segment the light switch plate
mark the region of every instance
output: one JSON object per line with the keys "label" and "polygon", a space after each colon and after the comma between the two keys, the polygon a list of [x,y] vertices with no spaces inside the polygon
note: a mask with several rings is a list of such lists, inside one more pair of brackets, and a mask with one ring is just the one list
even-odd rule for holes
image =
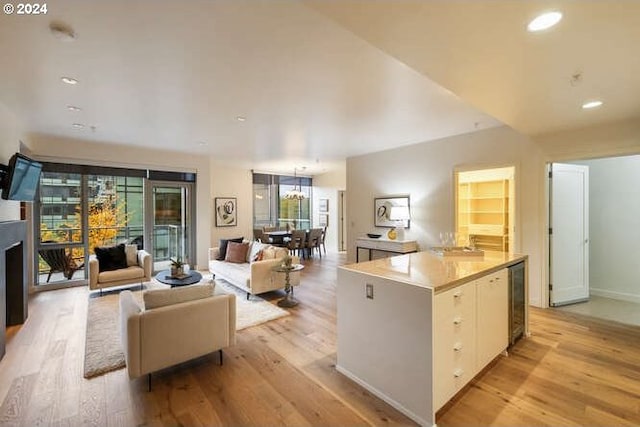
{"label": "light switch plate", "polygon": [[368,283],[366,285],[366,297],[369,299],[374,299],[374,292],[373,285]]}

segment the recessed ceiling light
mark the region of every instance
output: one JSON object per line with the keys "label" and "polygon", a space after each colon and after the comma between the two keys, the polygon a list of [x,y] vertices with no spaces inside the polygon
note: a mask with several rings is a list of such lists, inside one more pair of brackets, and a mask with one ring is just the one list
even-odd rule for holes
{"label": "recessed ceiling light", "polygon": [[71,105],[67,105],[67,109],[72,112],[78,112],[83,110],[79,107]]}
{"label": "recessed ceiling light", "polygon": [[199,141],[196,143],[200,146],[204,146],[209,145],[205,142],[203,141]]}
{"label": "recessed ceiling light", "polygon": [[246,117],[242,116],[238,116],[237,115],[236,120],[242,122],[246,121]]}
{"label": "recessed ceiling light", "polygon": [[74,85],[78,83],[78,80],[74,78],[68,77],[61,77],[61,80],[65,83],[70,85]]}
{"label": "recessed ceiling light", "polygon": [[557,24],[561,20],[562,16],[561,12],[554,11],[552,12],[547,12],[540,15],[535,18],[528,24],[527,28],[529,32],[536,32],[545,30]]}
{"label": "recessed ceiling light", "polygon": [[81,129],[85,127],[85,125],[80,123],[73,123],[72,126],[74,129]]}
{"label": "recessed ceiling light", "polygon": [[599,100],[594,100],[584,103],[582,106],[583,109],[591,109],[599,107],[604,104],[603,103],[603,102]]}

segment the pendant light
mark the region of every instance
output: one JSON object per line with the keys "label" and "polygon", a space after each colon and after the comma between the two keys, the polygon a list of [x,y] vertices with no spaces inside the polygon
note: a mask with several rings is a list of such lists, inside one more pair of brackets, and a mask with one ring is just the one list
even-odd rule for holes
{"label": "pendant light", "polygon": [[[302,200],[306,198],[305,194],[301,191],[301,184],[300,182],[296,183],[297,179],[297,171],[295,167],[294,168],[294,186],[293,190],[290,190],[285,193],[284,198],[290,200]],[[299,189],[296,189],[297,184]]]}

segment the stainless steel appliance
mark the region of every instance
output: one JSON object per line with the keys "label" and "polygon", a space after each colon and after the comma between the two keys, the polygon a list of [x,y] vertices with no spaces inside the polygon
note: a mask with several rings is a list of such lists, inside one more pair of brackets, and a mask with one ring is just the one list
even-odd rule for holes
{"label": "stainless steel appliance", "polygon": [[525,311],[525,263],[521,262],[509,267],[509,336],[511,345],[515,343],[524,333]]}

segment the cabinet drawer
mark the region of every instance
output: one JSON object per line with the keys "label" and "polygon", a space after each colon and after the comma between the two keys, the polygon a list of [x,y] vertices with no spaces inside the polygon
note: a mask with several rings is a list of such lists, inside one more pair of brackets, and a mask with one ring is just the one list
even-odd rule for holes
{"label": "cabinet drawer", "polygon": [[476,286],[474,281],[434,296],[434,316],[433,365],[434,369],[433,384],[434,406],[436,410],[441,407],[475,375],[475,315],[476,297],[475,292]]}

